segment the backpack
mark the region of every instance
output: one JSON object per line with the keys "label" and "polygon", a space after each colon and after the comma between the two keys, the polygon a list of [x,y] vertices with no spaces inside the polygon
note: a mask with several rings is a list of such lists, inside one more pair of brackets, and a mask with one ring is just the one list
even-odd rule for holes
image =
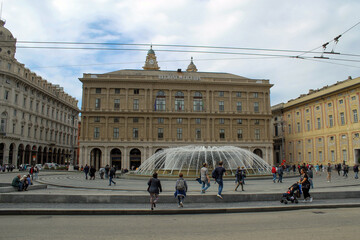
{"label": "backpack", "polygon": [[217,177],[217,172],[215,168],[212,172],[212,178],[217,179],[218,175]]}
{"label": "backpack", "polygon": [[179,179],[176,184],[176,188],[177,190],[184,191],[185,189],[185,180],[183,179]]}

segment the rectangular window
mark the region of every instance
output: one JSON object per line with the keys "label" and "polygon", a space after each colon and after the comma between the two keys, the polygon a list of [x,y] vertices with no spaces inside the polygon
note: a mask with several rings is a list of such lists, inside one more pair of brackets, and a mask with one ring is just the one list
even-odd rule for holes
{"label": "rectangular window", "polygon": [[342,158],[343,162],[345,162],[346,164],[347,160],[347,150],[343,149],[342,152]]}
{"label": "rectangular window", "polygon": [[356,100],[356,96],[352,96],[351,99],[352,100]]}
{"label": "rectangular window", "polygon": [[1,133],[5,133],[6,131],[6,119],[2,118],[1,120],[0,131]]}
{"label": "rectangular window", "polygon": [[358,121],[358,116],[357,111],[355,108],[353,111],[353,119],[354,123],[357,123]]}
{"label": "rectangular window", "polygon": [[243,138],[243,133],[242,129],[238,129],[237,132],[237,136],[239,140]]}
{"label": "rectangular window", "polygon": [[178,124],[182,124],[183,120],[182,118],[177,118],[177,122]]}
{"label": "rectangular window", "polygon": [[96,98],[95,101],[95,109],[100,109],[101,103],[101,99],[100,98]]}
{"label": "rectangular window", "polygon": [[18,102],[18,94],[15,94],[15,101],[14,101],[16,105]]}
{"label": "rectangular window", "polygon": [[158,139],[163,139],[164,135],[163,130],[163,128],[158,128]]}
{"label": "rectangular window", "polygon": [[31,127],[28,127],[28,137],[30,137]]}
{"label": "rectangular window", "polygon": [[224,124],[225,122],[224,118],[220,118],[219,120],[219,124]]}
{"label": "rectangular window", "polygon": [[308,162],[312,162],[312,153],[310,152],[308,152]]}
{"label": "rectangular window", "polygon": [[329,115],[329,127],[333,127],[333,116],[331,115]]}
{"label": "rectangular window", "polygon": [[224,101],[219,101],[219,111],[222,112],[224,111]]}
{"label": "rectangular window", "polygon": [[319,161],[322,162],[323,160],[323,156],[322,151],[319,151]]}
{"label": "rectangular window", "polygon": [[193,102],[193,110],[196,111],[203,111],[203,100],[201,99],[194,99]]}
{"label": "rectangular window", "polygon": [[195,136],[197,140],[200,140],[201,138],[201,129],[196,129],[196,136]]}
{"label": "rectangular window", "polygon": [[13,114],[16,118],[17,112],[17,110],[15,108]]}
{"label": "rectangular window", "polygon": [[219,91],[219,97],[224,97],[224,91]]}
{"label": "rectangular window", "polygon": [[96,94],[101,94],[101,88],[96,88],[96,92],[95,90]]}
{"label": "rectangular window", "polygon": [[260,129],[255,129],[255,138],[256,140],[260,140]]}
{"label": "rectangular window", "polygon": [[201,119],[200,118],[196,118],[195,120],[195,124],[201,124]]}
{"label": "rectangular window", "polygon": [[328,103],[328,107],[331,107],[332,105],[332,103]]}
{"label": "rectangular window", "polygon": [[242,119],[237,119],[237,124],[241,124],[240,125],[242,124]]}
{"label": "rectangular window", "polygon": [[100,128],[99,127],[95,127],[94,130],[94,138],[97,139],[100,137]]}
{"label": "rectangular window", "polygon": [[24,132],[24,126],[21,126],[21,136],[23,136]]}
{"label": "rectangular window", "polygon": [[321,129],[321,119],[319,118],[317,118],[317,128],[320,129]]}
{"label": "rectangular window", "polygon": [[115,117],[114,119],[114,123],[118,123],[119,122],[119,118]]}
{"label": "rectangular window", "polygon": [[156,98],[155,105],[155,111],[165,111],[166,109],[166,99],[164,98]]}
{"label": "rectangular window", "polygon": [[291,134],[292,128],[291,130],[291,125],[289,123],[288,128],[288,133]]}
{"label": "rectangular window", "polygon": [[133,128],[133,139],[138,139],[138,128]]}
{"label": "rectangular window", "polygon": [[133,123],[138,123],[139,121],[140,120],[136,117],[133,118]]}
{"label": "rectangular window", "polygon": [[14,135],[15,131],[16,125],[15,123],[13,125],[12,132]]}
{"label": "rectangular window", "polygon": [[138,99],[134,99],[133,102],[133,110],[139,110],[139,100]]}
{"label": "rectangular window", "polygon": [[138,95],[139,93],[139,89],[134,89],[134,95]]}
{"label": "rectangular window", "polygon": [[4,95],[4,99],[7,100],[9,99],[9,91],[7,90],[5,90]]}
{"label": "rectangular window", "polygon": [[119,137],[119,128],[114,128],[113,131],[113,137],[114,139],[118,139]]}
{"label": "rectangular window", "polygon": [[225,139],[225,130],[224,129],[220,129],[219,132],[219,136],[221,140]]}
{"label": "rectangular window", "polygon": [[164,122],[164,118],[158,118],[158,122],[159,124],[163,124]]}
{"label": "rectangular window", "polygon": [[237,112],[242,112],[242,102],[237,102],[237,104],[236,108]]}
{"label": "rectangular window", "polygon": [[301,130],[300,124],[301,123],[297,122],[297,132],[299,133]]}
{"label": "rectangular window", "polygon": [[300,161],[302,161],[302,156],[301,152],[298,152],[298,161],[302,162]]}
{"label": "rectangular window", "polygon": [[236,97],[241,97],[241,92],[236,92]]}
{"label": "rectangular window", "polygon": [[254,98],[258,98],[258,93],[256,92],[254,92],[253,95]]}
{"label": "rectangular window", "polygon": [[115,88],[115,94],[120,94],[120,88]]}
{"label": "rectangular window", "polygon": [[335,162],[335,154],[334,150],[331,150],[331,161],[334,162]]}
{"label": "rectangular window", "polygon": [[177,138],[178,140],[182,140],[182,128],[177,128]]}
{"label": "rectangular window", "polygon": [[184,100],[183,98],[176,98],[175,101],[175,111],[183,111],[185,109]]}
{"label": "rectangular window", "polygon": [[341,111],[340,116],[341,125],[345,125],[345,116],[343,111],[342,113]]}
{"label": "rectangular window", "polygon": [[310,131],[311,127],[310,124],[310,120],[307,120],[307,131]]}
{"label": "rectangular window", "polygon": [[339,100],[339,104],[343,104],[343,100]]}
{"label": "rectangular window", "polygon": [[259,125],[260,124],[260,120],[256,119],[254,122],[255,125]]}
{"label": "rectangular window", "polygon": [[119,109],[120,107],[120,99],[114,99],[114,109]]}
{"label": "rectangular window", "polygon": [[94,122],[100,122],[100,117],[96,116],[98,117],[94,117]]}
{"label": "rectangular window", "polygon": [[258,102],[254,102],[254,112],[257,113],[259,112],[259,103]]}

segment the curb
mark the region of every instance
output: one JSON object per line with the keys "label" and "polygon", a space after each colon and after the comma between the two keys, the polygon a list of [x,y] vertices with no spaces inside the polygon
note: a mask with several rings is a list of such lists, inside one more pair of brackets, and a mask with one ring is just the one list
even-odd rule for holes
{"label": "curb", "polygon": [[300,210],[317,209],[351,208],[356,208],[360,207],[360,203],[350,203],[346,204],[327,204],[319,205],[283,206],[259,207],[237,208],[230,208],[208,209],[175,209],[161,210],[133,209],[35,209],[0,209],[0,215],[158,215],[201,214],[214,214],[237,213],[267,212],[288,211]]}

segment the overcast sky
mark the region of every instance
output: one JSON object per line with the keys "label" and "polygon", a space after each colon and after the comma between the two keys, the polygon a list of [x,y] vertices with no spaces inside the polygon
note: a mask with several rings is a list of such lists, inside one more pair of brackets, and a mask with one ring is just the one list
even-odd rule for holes
{"label": "overcast sky", "polygon": [[[204,45],[211,46],[309,51],[331,41],[325,51],[341,52],[341,55],[323,55],[327,57],[354,61],[325,60],[312,57],[322,54],[302,54],[306,59],[289,57],[271,58],[262,56],[187,52],[180,53],[161,51],[176,48],[154,46],[161,70],[175,70],[179,68],[186,69],[191,56],[200,72],[225,72],[256,79],[268,79],[274,85],[271,89],[271,106],[295,98],[311,89],[315,89],[344,80],[349,76],[356,77],[360,76],[360,56],[350,56],[342,54],[360,54],[360,24],[351,29],[359,20],[360,0],[352,0],[225,0],[75,0],[2,0],[3,4],[2,19],[6,20],[6,26],[19,41],[49,41],[159,44]],[[36,73],[54,84],[60,84],[66,92],[78,99],[80,108],[82,85],[78,79],[84,73],[104,73],[124,69],[142,69],[147,51],[127,51],[61,50],[17,48],[16,55],[17,60]],[[216,51],[236,53],[267,54],[295,56],[301,54],[294,52],[274,52],[218,49],[182,48],[182,50]],[[125,46],[120,48],[148,49],[148,46]],[[346,31],[335,46],[333,39]],[[25,46],[24,42],[16,45]],[[322,48],[315,50],[321,52]]]}

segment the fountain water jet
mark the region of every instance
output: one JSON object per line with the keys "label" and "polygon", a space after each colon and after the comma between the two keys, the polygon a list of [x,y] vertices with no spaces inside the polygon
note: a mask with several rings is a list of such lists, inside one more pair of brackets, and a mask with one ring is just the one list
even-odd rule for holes
{"label": "fountain water jet", "polygon": [[237,167],[243,167],[247,175],[266,175],[271,173],[271,166],[257,155],[247,150],[238,147],[230,146],[197,146],[191,145],[182,147],[172,148],[165,149],[154,154],[144,162],[141,165],[135,173],[139,175],[151,175],[156,172],[161,175],[172,176],[176,176],[180,171],[186,176],[199,176],[199,171],[205,161],[208,165],[209,169],[213,169],[217,166],[219,161],[223,161],[225,169],[231,172],[231,176],[235,174]]}

